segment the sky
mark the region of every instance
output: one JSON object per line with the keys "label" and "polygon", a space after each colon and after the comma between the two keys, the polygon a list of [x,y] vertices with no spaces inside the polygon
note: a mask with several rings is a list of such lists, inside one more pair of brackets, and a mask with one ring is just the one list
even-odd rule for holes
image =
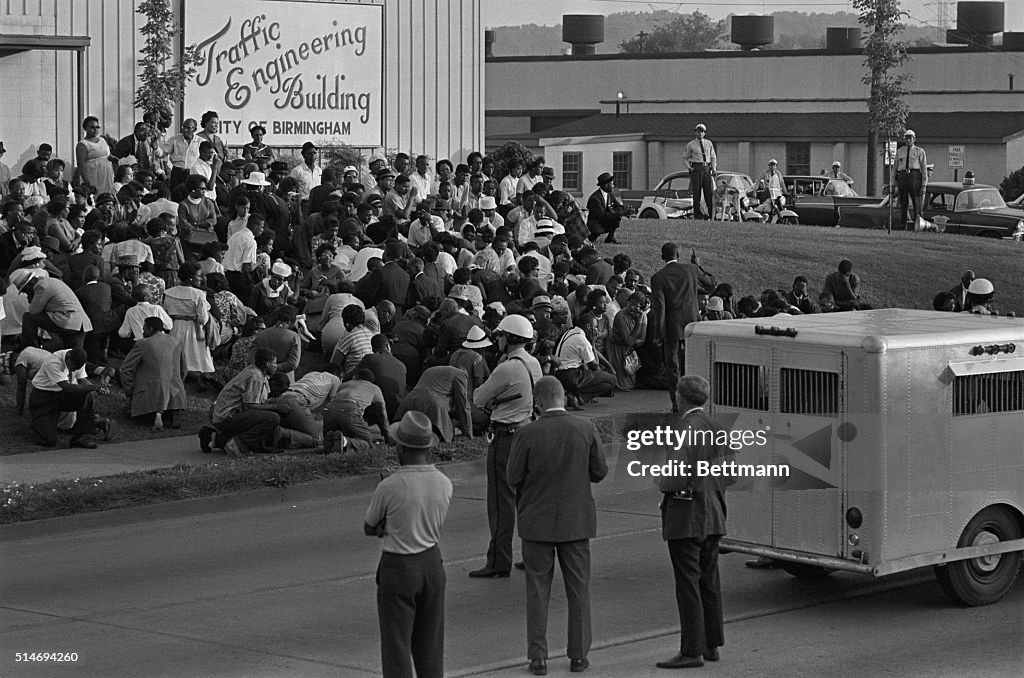
{"label": "sky", "polygon": [[[853,12],[852,3],[845,0],[785,0],[768,2],[755,0],[740,1],[718,0],[675,2],[650,2],[644,0],[489,0],[483,0],[484,23],[487,27],[528,23],[547,25],[561,24],[561,15],[576,13],[605,15],[625,11],[643,12],[661,9],[690,13],[699,9],[717,20],[729,14],[768,14],[774,11],[793,11],[810,13]],[[903,0],[902,7],[911,17],[904,23],[937,26],[938,0]],[[1005,5],[1005,31],[1024,31],[1024,0],[1003,0]],[[951,28],[955,28],[956,16],[956,1],[945,0]]]}

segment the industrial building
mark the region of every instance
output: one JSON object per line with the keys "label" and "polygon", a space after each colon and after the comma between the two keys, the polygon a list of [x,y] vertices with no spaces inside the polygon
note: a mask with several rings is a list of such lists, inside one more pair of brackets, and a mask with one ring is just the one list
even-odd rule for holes
{"label": "industrial building", "polygon": [[[732,37],[741,49],[678,54],[594,55],[593,44],[603,40],[603,17],[575,15],[563,22],[563,40],[572,45],[572,55],[535,57],[488,56],[486,104],[487,147],[491,149],[513,139],[544,155],[557,174],[556,185],[575,193],[589,192],[598,173],[612,171],[620,188],[649,189],[665,174],[682,168],[681,155],[698,122],[705,123],[718,154],[718,167],[758,176],[775,157],[785,174],[817,174],[839,160],[861,194],[876,192],[879,187],[866,187],[868,117],[864,59],[860,28],[830,28],[824,50],[756,50],[772,41],[772,17],[732,17]],[[951,31],[946,43],[912,49],[904,70],[911,76],[908,123],[934,164],[936,181],[971,168],[982,182],[998,184],[1004,176],[1024,165],[1024,34],[1003,32],[1005,7],[1001,1],[958,4],[958,31]],[[526,77],[529,87],[494,87]],[[500,49],[501,33],[487,37]],[[883,177],[881,152],[877,176]]]}

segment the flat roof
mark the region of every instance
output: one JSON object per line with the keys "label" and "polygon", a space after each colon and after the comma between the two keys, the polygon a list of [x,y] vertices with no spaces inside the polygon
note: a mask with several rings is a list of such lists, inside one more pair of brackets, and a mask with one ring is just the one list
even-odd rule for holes
{"label": "flat roof", "polygon": [[0,33],[0,52],[14,52],[36,50],[76,50],[80,51],[90,46],[91,38],[87,36],[64,36],[25,34],[12,34]]}

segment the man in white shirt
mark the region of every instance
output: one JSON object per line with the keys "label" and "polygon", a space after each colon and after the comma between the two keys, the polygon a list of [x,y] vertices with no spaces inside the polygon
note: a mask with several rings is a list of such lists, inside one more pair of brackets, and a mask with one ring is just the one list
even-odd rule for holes
{"label": "man in white shirt", "polygon": [[[96,449],[97,445],[83,436],[96,432],[97,422],[94,413],[93,393],[99,386],[84,380],[87,355],[82,347],[58,351],[44,360],[32,381],[33,390],[29,398],[32,436],[35,442],[45,447],[55,447],[57,443],[57,423],[61,412],[76,412],[76,420],[72,432],[70,448]],[[109,426],[106,433],[109,439]]]}
{"label": "man in white shirt", "polygon": [[181,128],[181,134],[172,137],[164,143],[163,148],[172,166],[169,187],[174,187],[183,182],[188,175],[189,169],[199,158],[199,145],[201,141],[196,135],[197,127],[197,121],[190,118],[183,121]]}
{"label": "man in white shirt", "polygon": [[290,171],[290,176],[296,179],[301,199],[308,199],[313,187],[321,185],[322,169],[316,162],[317,147],[311,142],[306,141],[301,148],[301,155],[304,161]]}
{"label": "man in white shirt", "polygon": [[247,227],[237,232],[228,239],[228,247],[222,262],[231,291],[241,299],[248,300],[257,281],[257,245],[256,238],[262,234],[264,227],[263,221],[256,219],[249,219]]}
{"label": "man in white shirt", "polygon": [[420,201],[416,209],[416,219],[410,223],[408,238],[409,247],[419,247],[428,242],[435,239],[437,235],[446,232],[443,220],[432,213],[434,202],[430,197]]}
{"label": "man in white shirt", "polygon": [[132,291],[132,297],[137,303],[127,310],[123,321],[118,331],[118,335],[125,339],[138,340],[143,338],[143,324],[145,319],[149,317],[157,317],[162,320],[165,331],[170,332],[173,328],[173,322],[162,306],[148,302],[153,289],[148,285],[137,285]]}
{"label": "man in white shirt", "polygon": [[424,155],[418,155],[415,161],[416,170],[409,175],[411,186],[417,189],[417,194],[421,197],[425,197],[431,194],[431,190],[433,186],[434,176],[429,167],[429,159]]}
{"label": "man in white shirt", "polygon": [[500,181],[498,189],[498,208],[503,217],[514,205],[514,201],[516,197],[516,189],[519,178],[523,172],[523,165],[521,161],[516,158],[508,162],[508,174]]}
{"label": "man in white shirt", "polygon": [[223,159],[217,155],[213,144],[207,140],[199,143],[199,155],[195,162],[188,168],[189,174],[202,175],[206,181],[205,197],[215,201],[217,197],[216,190],[216,180],[222,165]]}
{"label": "man in white shirt", "polygon": [[614,391],[616,384],[616,379],[614,374],[600,370],[596,355],[590,341],[581,327],[574,327],[565,333],[556,346],[555,355],[558,360],[558,370],[554,373],[565,389],[567,396],[571,396],[570,401],[579,406],[598,396],[606,395]]}

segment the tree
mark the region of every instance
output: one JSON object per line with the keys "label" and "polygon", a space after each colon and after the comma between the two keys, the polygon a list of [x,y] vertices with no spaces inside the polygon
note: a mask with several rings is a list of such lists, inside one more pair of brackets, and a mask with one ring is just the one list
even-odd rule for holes
{"label": "tree", "polygon": [[879,138],[883,138],[887,141],[904,130],[909,109],[904,98],[909,92],[907,86],[910,80],[909,74],[895,72],[908,58],[906,43],[898,41],[897,37],[904,29],[901,19],[908,15],[901,9],[899,0],[853,0],[853,7],[859,11],[859,21],[871,31],[866,40],[864,65],[868,71],[861,81],[869,87],[868,111],[869,119],[866,186],[869,192],[874,190],[877,185],[876,170]]}
{"label": "tree", "polygon": [[628,54],[684,52],[689,51],[698,51],[715,46],[723,40],[725,35],[725,20],[714,21],[706,14],[698,10],[690,14],[682,14],[668,22],[655,27],[648,33],[643,32],[620,43],[620,52]]}
{"label": "tree", "polygon": [[522,163],[524,167],[534,158],[533,153],[527,148],[518,142],[514,141],[507,142],[490,154],[495,162],[495,176],[500,179],[508,174],[508,163],[514,159],[518,160]]}
{"label": "tree", "polygon": [[195,75],[197,58],[195,45],[184,47],[180,60],[176,63],[169,63],[173,57],[173,42],[182,29],[175,24],[170,0],[141,0],[137,12],[148,19],[139,31],[145,36],[145,44],[140,50],[141,57],[138,62],[141,69],[139,76],[140,84],[134,100],[135,107],[156,120],[169,120],[174,107],[182,101],[186,84]]}
{"label": "tree", "polygon": [[1024,193],[1024,166],[1022,168],[1014,171],[1000,183],[999,188],[1004,200],[1010,201],[1015,199]]}

